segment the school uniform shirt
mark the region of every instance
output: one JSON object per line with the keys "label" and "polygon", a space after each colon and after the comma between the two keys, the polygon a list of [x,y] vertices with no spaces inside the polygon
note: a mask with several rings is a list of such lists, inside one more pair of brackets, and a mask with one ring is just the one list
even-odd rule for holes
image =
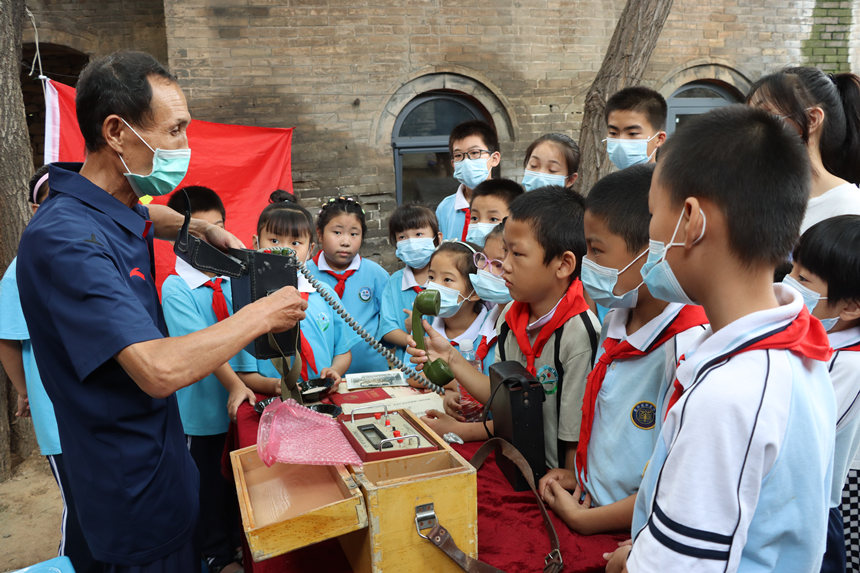
{"label": "school uniform shirt", "polygon": [[0,340],[9,340],[20,341],[22,348],[22,358],[31,417],[41,455],[56,455],[62,453],[54,409],[41,381],[25,319],[22,310],[16,277],[17,257],[10,263],[0,282]]}
{"label": "school uniform shirt", "polygon": [[[407,315],[402,311],[405,309],[412,310],[417,293],[423,290],[414,277],[413,269],[408,266],[393,273],[387,281],[382,293],[378,331],[380,339],[396,329],[405,330],[405,322]],[[397,353],[402,358],[403,349],[398,349]]]}
{"label": "school uniform shirt", "polygon": [[830,507],[838,507],[842,502],[842,492],[849,468],[860,448],[860,327],[854,327],[849,329],[828,334],[834,353],[828,364],[828,368],[836,397],[837,415],[833,476],[830,501]]}
{"label": "school uniform shirt", "polygon": [[632,528],[633,546],[626,565],[631,573],[661,571],[787,571],[818,572],[825,548],[836,420],[834,395],[825,363],[784,350],[768,349],[741,351],[759,340],[785,330],[805,308],[800,294],[778,283],[773,287],[780,306],[746,315],[714,333],[709,329],[688,348],[677,370],[677,380],[684,392],[670,408],[636,498]]}
{"label": "school uniform shirt", "polygon": [[[546,399],[543,405],[545,455],[548,468],[559,468],[564,462],[564,452],[558,453],[558,441],[577,442],[579,438],[582,402],[587,376],[593,365],[592,341],[580,315],[572,317],[551,335],[546,343],[540,356],[535,358],[536,377],[541,383],[546,393]],[[496,361],[513,360],[526,365],[526,356],[520,348],[513,332],[509,332],[507,336],[499,338],[495,354]],[[554,307],[550,312],[529,325],[527,331],[532,342],[542,326],[550,321],[555,311]],[[501,333],[506,316],[513,303],[508,303],[499,316],[496,326],[496,332]],[[586,316],[595,332],[599,332],[600,326],[595,315],[588,309]],[[558,373],[556,361],[563,367],[561,397],[558,391]],[[555,355],[556,341],[560,331],[559,356]]]}
{"label": "school uniform shirt", "polygon": [[[489,366],[495,362],[495,349],[497,337],[494,323],[491,319],[492,314],[488,308],[482,305],[481,310],[467,329],[457,337],[449,338],[445,330],[444,319],[434,316],[430,326],[445,337],[455,346],[459,347],[462,342],[468,340],[473,342],[473,348],[482,371],[485,375],[489,375]],[[463,304],[472,304],[468,302]]]}
{"label": "school uniform shirt", "polygon": [[445,239],[455,239],[465,241],[470,220],[470,204],[464,195],[465,186],[461,183],[455,193],[444,198],[437,207],[435,212],[440,231]]}
{"label": "school uniform shirt", "polygon": [[198,471],[187,449],[175,395],[156,399],[146,394],[117,362],[115,354],[132,344],[165,337],[167,333],[155,284],[152,245],[153,234],[146,207],[136,204],[130,208],[87,179],[60,163],[50,166],[51,199],[43,204],[25,229],[19,247],[17,274],[21,302],[44,386],[55,410],[69,486],[76,502],[79,521],[93,556],[100,561],[121,565],[142,565],[165,557],[190,543],[199,512]]}
{"label": "school uniform shirt", "polygon": [[860,215],[860,190],[856,185],[847,182],[831,189],[817,197],[813,197],[808,200],[806,211],[801,227],[801,234],[816,223],[835,216],[848,214]]}
{"label": "school uniform shirt", "polygon": [[[667,391],[672,388],[677,363],[685,348],[705,331],[702,325],[681,332],[644,355],[615,360],[609,364],[595,403],[593,423],[587,452],[587,467],[585,485],[595,506],[604,506],[621,500],[637,492],[645,469],[662,425],[662,410]],[[603,342],[608,338],[626,342],[643,353],[654,343],[678,315],[684,305],[670,302],[662,312],[632,334],[627,334],[626,325],[631,309],[615,309],[608,311],[603,327],[595,364],[604,353]],[[581,468],[576,467],[578,476]]]}
{"label": "school uniform shirt", "polygon": [[[379,322],[382,294],[389,276],[382,266],[357,254],[347,269],[357,271],[347,279],[341,299],[345,308],[358,324],[375,338],[379,338]],[[388,370],[387,361],[368,344],[363,342],[352,347],[352,362],[348,372],[355,373],[382,371]],[[320,254],[316,261],[308,261],[307,268],[315,278],[333,288],[338,280],[326,272],[332,270],[326,261],[324,255]]]}
{"label": "school uniform shirt", "polygon": [[[318,378],[320,370],[331,366],[335,356],[346,353],[356,347],[362,340],[331,307],[306,279],[303,275],[299,274],[297,290],[301,293],[306,293],[308,306],[305,312],[305,319],[301,321],[301,331],[313,352],[314,364],[307,363],[308,379]],[[275,378],[282,378],[270,359],[259,360],[243,349],[237,357],[237,372],[257,372],[263,376]],[[334,291],[324,286],[327,293],[337,300],[340,299]]]}
{"label": "school uniform shirt", "polygon": [[[177,259],[175,269],[177,274],[167,276],[162,287],[162,306],[169,333],[174,337],[183,336],[206,328],[219,322],[212,307],[213,289],[203,285],[211,279],[181,259]],[[185,434],[193,436],[211,436],[226,433],[230,422],[227,410],[228,392],[213,373],[196,382],[175,392]],[[221,285],[228,311],[232,315],[232,293],[229,278],[223,278]],[[238,363],[234,356],[229,362],[234,371]]]}

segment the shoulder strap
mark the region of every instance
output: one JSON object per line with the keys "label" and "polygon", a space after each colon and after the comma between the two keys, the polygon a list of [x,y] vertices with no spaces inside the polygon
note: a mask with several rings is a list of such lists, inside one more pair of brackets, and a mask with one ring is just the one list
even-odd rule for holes
{"label": "shoulder strap", "polygon": [[499,334],[497,340],[497,351],[499,354],[500,361],[506,361],[505,343],[509,333],[510,333],[510,327],[507,322],[503,320]]}
{"label": "shoulder strap", "polygon": [[588,315],[587,309],[578,315],[581,319],[585,327],[588,334],[592,352],[591,359],[591,365],[594,366],[597,351],[598,347],[599,337]]}
{"label": "shoulder strap", "polygon": [[[560,414],[565,371],[563,363],[560,356],[561,350],[561,343],[564,332],[564,328],[567,323],[565,321],[554,333],[554,362],[557,375],[556,408],[556,436],[558,433],[558,426],[560,423]],[[564,467],[564,460],[566,444],[563,440],[557,438],[556,455],[558,461],[559,467]]]}

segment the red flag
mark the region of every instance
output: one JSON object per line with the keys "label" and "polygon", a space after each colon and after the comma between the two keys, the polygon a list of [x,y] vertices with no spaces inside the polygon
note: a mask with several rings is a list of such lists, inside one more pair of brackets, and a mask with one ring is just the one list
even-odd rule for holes
{"label": "red flag", "polygon": [[[189,145],[192,150],[190,168],[180,186],[199,185],[210,187],[218,193],[224,203],[227,214],[226,227],[250,248],[260,212],[267,205],[269,194],[277,188],[292,192],[291,165],[291,150],[292,128],[268,128],[214,123],[200,120],[193,120],[187,130]],[[77,123],[74,100],[75,89],[51,80],[46,81],[46,124],[45,161],[84,161],[84,142]],[[165,277],[173,271],[175,260],[171,245],[163,241],[155,241],[156,277],[159,288]],[[153,203],[165,204],[169,197],[154,198]]]}

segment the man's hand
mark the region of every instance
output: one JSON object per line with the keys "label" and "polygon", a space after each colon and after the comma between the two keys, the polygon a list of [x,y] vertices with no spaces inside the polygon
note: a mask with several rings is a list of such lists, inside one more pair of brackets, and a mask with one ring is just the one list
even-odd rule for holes
{"label": "man's hand", "polygon": [[575,474],[572,470],[561,468],[552,468],[540,480],[538,486],[538,491],[542,498],[546,500],[545,492],[549,486],[549,483],[554,481],[559,483],[565,490],[572,490],[578,486]]}
{"label": "man's hand", "polygon": [[25,393],[24,395],[19,394],[17,398],[17,406],[15,414],[16,417],[31,417],[31,412],[30,410],[28,397]]}
{"label": "man's hand", "polygon": [[264,315],[268,323],[268,332],[281,332],[291,329],[299,322],[305,318],[305,310],[307,306],[307,302],[303,300],[296,288],[290,286],[284,287],[264,298],[258,300],[249,306],[258,305],[264,309]]}
{"label": "man's hand", "polygon": [[203,230],[203,238],[209,243],[223,251],[225,251],[229,248],[242,249],[246,248],[240,240],[227,230],[219,226],[207,223],[207,225]]}
{"label": "man's hand", "polygon": [[239,407],[244,401],[248,401],[251,406],[254,407],[256,401],[254,392],[246,386],[242,385],[237,387],[228,394],[227,408],[230,419],[234,421],[236,420],[237,411]]}
{"label": "man's hand", "polygon": [[619,542],[619,548],[612,552],[603,554],[604,559],[608,561],[605,569],[606,573],[627,573],[626,562],[628,557],[632,549],[632,540],[628,540],[623,542]]}
{"label": "man's hand", "polygon": [[460,393],[456,391],[445,388],[445,392],[443,400],[443,405],[445,413],[451,416],[459,422],[466,422],[464,415],[463,417],[460,401]]}

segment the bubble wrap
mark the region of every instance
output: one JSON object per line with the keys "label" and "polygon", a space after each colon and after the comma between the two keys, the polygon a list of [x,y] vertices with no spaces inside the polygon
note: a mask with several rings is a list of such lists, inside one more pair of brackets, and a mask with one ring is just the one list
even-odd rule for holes
{"label": "bubble wrap", "polygon": [[339,428],[339,423],[332,418],[309,409],[290,399],[284,402],[277,398],[265,408],[261,417],[257,437],[257,450],[260,458],[268,467],[277,462],[293,464],[325,465],[350,464],[360,466],[361,460]]}

